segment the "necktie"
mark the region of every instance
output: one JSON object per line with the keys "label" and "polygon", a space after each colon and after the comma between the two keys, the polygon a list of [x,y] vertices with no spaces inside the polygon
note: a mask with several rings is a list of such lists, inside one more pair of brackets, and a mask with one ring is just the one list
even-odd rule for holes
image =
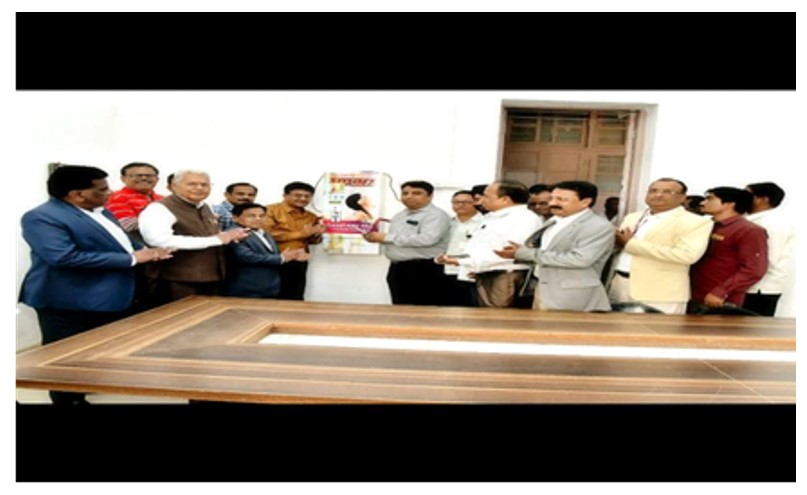
{"label": "necktie", "polygon": [[254,230],[253,232],[259,239],[267,247],[270,252],[274,252],[274,251],[271,244],[266,236],[265,232],[258,230]]}
{"label": "necktie", "polygon": [[534,248],[539,248],[541,245],[541,241],[543,236],[547,229],[556,224],[556,219],[550,219],[547,223],[529,237],[525,243],[526,246]]}

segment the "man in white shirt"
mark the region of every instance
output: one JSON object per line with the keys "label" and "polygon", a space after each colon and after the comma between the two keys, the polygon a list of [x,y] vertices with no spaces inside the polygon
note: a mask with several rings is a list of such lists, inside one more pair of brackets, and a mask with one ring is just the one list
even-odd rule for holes
{"label": "man in white shirt", "polygon": [[768,269],[764,277],[747,291],[743,307],[764,316],[774,316],[779,299],[786,285],[795,246],[795,229],[789,219],[784,217],[778,208],[786,193],[776,184],[772,182],[749,184],[745,189],[754,195],[751,212],[745,217],[750,221],[766,229],[768,236]]}
{"label": "man in white shirt", "polygon": [[169,247],[177,250],[172,259],[163,264],[147,266],[146,275],[149,279],[153,307],[193,295],[219,295],[225,274],[225,259],[223,246],[231,242],[237,242],[247,237],[249,230],[242,228],[235,228],[225,232],[220,232],[218,221],[208,205],[204,203],[210,192],[210,179],[207,172],[184,170],[174,174],[172,194],[160,201],[151,203],[140,215],[140,231],[146,243],[152,246]]}
{"label": "man in white shirt", "polygon": [[516,302],[516,296],[531,266],[526,263],[517,263],[510,259],[503,258],[494,251],[504,247],[510,242],[522,243],[543,224],[541,218],[525,207],[529,197],[527,186],[518,182],[508,181],[499,181],[486,186],[481,205],[490,212],[484,216],[482,223],[472,236],[465,249],[466,258],[461,258],[443,255],[436,260],[438,263],[460,265],[460,276],[466,272],[473,274],[479,298],[479,305],[485,307],[512,307]]}
{"label": "man in white shirt", "polygon": [[[476,202],[472,192],[467,190],[459,190],[452,197],[452,206],[455,216],[451,219],[449,241],[447,252],[449,256],[464,254],[466,246],[485,217],[475,207]],[[449,305],[473,307],[477,306],[475,282],[465,274],[460,278],[460,266],[446,264],[443,271],[449,278],[449,286],[451,290]]]}

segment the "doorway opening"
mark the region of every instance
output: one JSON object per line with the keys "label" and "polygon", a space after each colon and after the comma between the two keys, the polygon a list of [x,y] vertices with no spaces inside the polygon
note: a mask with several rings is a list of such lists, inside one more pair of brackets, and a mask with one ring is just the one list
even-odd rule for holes
{"label": "doorway opening", "polygon": [[505,102],[503,114],[504,132],[500,167],[497,176],[504,180],[516,180],[528,186],[539,183],[550,185],[564,180],[585,180],[598,185],[598,198],[593,210],[602,214],[606,198],[620,197],[619,218],[636,207],[634,192],[638,190],[639,175],[647,116],[647,109],[634,105],[598,107],[573,104],[566,106],[545,106],[535,103],[509,104]]}

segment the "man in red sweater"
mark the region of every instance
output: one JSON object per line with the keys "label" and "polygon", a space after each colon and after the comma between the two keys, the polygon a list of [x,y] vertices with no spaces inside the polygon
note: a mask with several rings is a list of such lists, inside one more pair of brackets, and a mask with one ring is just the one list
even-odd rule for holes
{"label": "man in red sweater", "polygon": [[714,308],[722,306],[726,303],[742,306],[746,290],[762,278],[768,269],[767,234],[764,229],[742,217],[751,209],[753,198],[751,192],[731,187],[717,187],[707,191],[703,203],[703,213],[713,216],[714,226],[706,252],[700,260],[691,267],[692,304],[701,304]]}
{"label": "man in red sweater", "polygon": [[[123,188],[111,194],[104,207],[114,215],[129,238],[137,243],[145,244],[139,229],[138,217],[148,204],[154,201],[162,200],[163,196],[157,194],[153,191],[158,181],[159,170],[151,164],[139,162],[132,162],[121,168],[121,180],[124,184]],[[136,285],[134,301],[132,307],[132,313],[138,313],[148,308],[148,286],[143,266],[138,266],[135,271]]]}
{"label": "man in red sweater", "polygon": [[111,194],[105,206],[117,219],[129,237],[142,243],[143,241],[139,231],[138,218],[143,209],[152,202],[160,200],[164,197],[155,193],[154,188],[158,181],[159,170],[151,164],[139,162],[134,162],[126,165],[121,169],[121,181],[125,184],[122,189]]}

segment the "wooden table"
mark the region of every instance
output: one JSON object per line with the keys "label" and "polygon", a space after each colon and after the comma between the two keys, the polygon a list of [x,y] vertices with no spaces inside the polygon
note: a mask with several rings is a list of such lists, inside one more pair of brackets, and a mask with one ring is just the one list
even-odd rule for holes
{"label": "wooden table", "polygon": [[[207,297],[191,297],[65,340],[17,354],[17,387],[25,388],[174,397],[216,401],[313,403],[317,402],[532,403],[795,403],[795,319],[727,316],[680,316],[614,313],[543,313],[526,310],[367,305]],[[529,350],[552,349],[560,355],[525,354],[507,351],[377,349],[288,343],[297,336],[352,337],[423,341],[467,343],[514,344]],[[626,351],[653,353],[651,357],[608,357],[597,352]],[[663,351],[706,353],[705,357],[656,358]],[[274,344],[257,343],[268,336],[287,338]],[[729,357],[711,358],[709,354],[729,351]],[[776,359],[750,357],[765,352]],[[588,351],[582,357],[570,345]]]}

